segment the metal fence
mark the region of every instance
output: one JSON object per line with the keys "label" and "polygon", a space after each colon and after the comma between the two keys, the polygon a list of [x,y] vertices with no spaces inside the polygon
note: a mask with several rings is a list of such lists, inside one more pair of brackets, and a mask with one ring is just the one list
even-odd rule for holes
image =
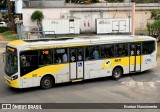
{"label": "metal fence", "polygon": [[[46,38],[50,38],[55,37],[55,32],[53,31],[43,31],[41,27],[40,28],[33,26],[26,26],[24,27],[23,25],[22,32],[22,39],[33,39]],[[46,36],[46,32],[52,32],[52,34],[47,34]]]}

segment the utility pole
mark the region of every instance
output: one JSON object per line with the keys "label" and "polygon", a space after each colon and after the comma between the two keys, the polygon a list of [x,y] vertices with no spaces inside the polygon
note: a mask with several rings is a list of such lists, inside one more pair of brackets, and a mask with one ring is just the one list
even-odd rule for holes
{"label": "utility pole", "polygon": [[14,18],[12,12],[11,5],[11,1],[10,0],[6,0],[7,2],[8,13],[9,17],[9,21],[11,29],[11,30],[16,31],[15,23],[14,22]]}
{"label": "utility pole", "polygon": [[132,33],[130,34],[135,35],[135,0],[131,0],[132,6]]}
{"label": "utility pole", "polygon": [[131,31],[131,21],[130,23],[131,19],[130,8],[131,0],[129,0],[129,36],[131,33],[130,29]]}

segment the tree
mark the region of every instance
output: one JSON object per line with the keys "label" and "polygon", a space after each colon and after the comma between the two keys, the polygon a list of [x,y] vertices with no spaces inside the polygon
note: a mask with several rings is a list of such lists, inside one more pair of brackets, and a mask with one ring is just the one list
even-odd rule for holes
{"label": "tree", "polygon": [[151,11],[151,19],[160,20],[160,9],[154,9],[152,10]]}
{"label": "tree", "polygon": [[158,0],[135,0],[136,3],[158,3],[160,1]]}
{"label": "tree", "polygon": [[160,34],[160,20],[156,20],[152,23],[147,23],[147,29],[149,33],[149,35],[155,36],[154,35]]}
{"label": "tree", "polygon": [[16,32],[16,28],[14,20],[14,15],[11,13],[13,12],[12,9],[11,1],[10,0],[6,0],[8,11],[9,19],[10,23],[9,24],[11,25],[9,25],[11,29],[11,30]]}
{"label": "tree", "polygon": [[7,7],[7,3],[6,0],[0,0],[0,8],[6,8]]}
{"label": "tree", "polygon": [[158,9],[153,9],[155,10],[151,10],[151,19],[156,20],[152,23],[148,23],[147,25],[147,29],[149,33],[149,35],[155,35],[160,34],[160,10]]}
{"label": "tree", "polygon": [[41,26],[41,22],[44,18],[43,12],[38,10],[37,10],[33,12],[31,16],[31,20],[33,21],[37,21],[38,31]]}

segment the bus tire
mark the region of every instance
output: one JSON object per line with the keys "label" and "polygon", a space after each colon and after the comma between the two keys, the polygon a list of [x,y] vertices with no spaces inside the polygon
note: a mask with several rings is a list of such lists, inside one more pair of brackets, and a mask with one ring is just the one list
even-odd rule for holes
{"label": "bus tire", "polygon": [[52,87],[54,83],[54,81],[52,77],[50,76],[44,76],[41,80],[40,84],[41,88],[46,89],[48,89]]}
{"label": "bus tire", "polygon": [[123,73],[122,68],[118,67],[117,67],[113,69],[112,75],[113,79],[117,80],[117,79],[121,78],[121,77]]}

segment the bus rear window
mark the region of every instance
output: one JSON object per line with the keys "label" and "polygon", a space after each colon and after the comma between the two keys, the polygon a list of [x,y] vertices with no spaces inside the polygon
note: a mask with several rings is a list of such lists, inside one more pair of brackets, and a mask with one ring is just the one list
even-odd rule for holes
{"label": "bus rear window", "polygon": [[143,42],[142,48],[142,52],[144,56],[145,55],[153,53],[155,50],[155,41],[145,41],[147,42]]}

